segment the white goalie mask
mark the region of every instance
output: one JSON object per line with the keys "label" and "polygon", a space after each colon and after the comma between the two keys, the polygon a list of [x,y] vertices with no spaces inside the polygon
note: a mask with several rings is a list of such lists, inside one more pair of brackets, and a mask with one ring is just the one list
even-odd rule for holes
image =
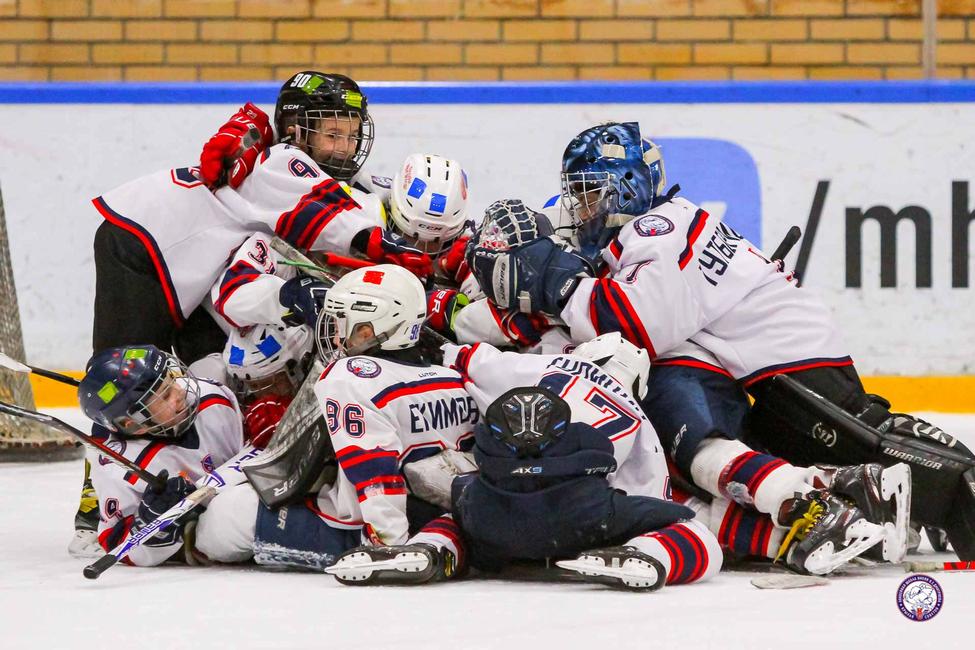
{"label": "white goalie mask", "polygon": [[433,255],[438,254],[463,232],[467,217],[467,177],[459,162],[433,154],[413,154],[407,158],[393,180],[390,203],[391,226],[411,243],[424,252]]}
{"label": "white goalie mask", "polygon": [[650,366],[650,357],[645,349],[639,348],[622,337],[618,331],[601,335],[575,348],[573,354],[584,358],[598,365],[607,373],[616,380],[638,400],[643,399],[647,392]]}
{"label": "white goalie mask", "polygon": [[234,330],[228,338],[223,357],[227,366],[231,387],[241,401],[248,401],[252,398],[270,392],[279,395],[293,396],[302,383],[308,370],[312,346],[311,332],[307,326],[288,327],[264,325],[258,325],[244,330]]}
{"label": "white goalie mask", "polygon": [[[319,318],[317,335],[320,353],[326,364],[338,357],[337,351],[349,356],[367,352],[376,347],[385,350],[409,349],[418,342],[420,330],[426,318],[426,295],[422,284],[410,271],[395,265],[383,264],[354,270],[341,277],[327,292],[324,307]],[[371,325],[372,336],[363,335],[362,325]]]}

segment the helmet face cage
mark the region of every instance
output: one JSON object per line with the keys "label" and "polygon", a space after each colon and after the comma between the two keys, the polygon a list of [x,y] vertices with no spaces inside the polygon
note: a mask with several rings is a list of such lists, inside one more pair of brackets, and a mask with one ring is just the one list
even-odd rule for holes
{"label": "helmet face cage", "polygon": [[231,388],[237,397],[240,403],[245,404],[265,395],[271,394],[284,397],[294,397],[307,375],[311,359],[311,352],[307,352],[299,361],[292,360],[287,363],[287,367],[270,375],[256,378],[230,376],[228,380]]}
{"label": "helmet face cage", "polygon": [[120,432],[130,436],[145,436],[157,438],[178,438],[187,431],[195,419],[200,400],[201,389],[198,381],[176,357],[168,355],[163,370],[142,395],[128,410],[126,414],[115,418],[112,422]]}
{"label": "helmet face cage", "polygon": [[[358,172],[369,155],[374,139],[374,123],[366,111],[335,109],[306,109],[298,114],[293,142],[304,149],[317,162],[321,169],[337,180],[348,180]],[[330,148],[320,146],[326,142],[332,143]],[[339,124],[347,124],[348,128],[339,128]]]}
{"label": "helmet face cage", "polygon": [[607,171],[579,171],[577,172],[562,172],[561,177],[563,207],[568,211],[576,227],[582,227],[589,223],[604,224],[608,215],[615,212],[619,206],[619,196],[615,176]]}
{"label": "helmet face cage", "polygon": [[524,387],[512,389],[496,399],[488,408],[485,414],[485,423],[493,435],[519,457],[535,455],[559,438],[565,431],[570,419],[570,410],[565,401],[557,395],[547,389],[538,387]]}

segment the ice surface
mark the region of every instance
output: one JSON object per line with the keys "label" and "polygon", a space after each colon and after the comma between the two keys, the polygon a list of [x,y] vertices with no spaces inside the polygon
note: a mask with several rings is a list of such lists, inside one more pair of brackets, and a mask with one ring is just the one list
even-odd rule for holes
{"label": "ice surface", "polygon": [[[975,609],[975,573],[937,573],[946,600],[941,613],[926,623],[909,622],[897,609],[894,592],[905,575],[898,566],[856,570],[854,575],[833,579],[828,586],[788,591],[760,591],[749,584],[752,573],[723,573],[706,584],[670,587],[651,594],[620,593],[594,586],[529,579],[479,579],[416,588],[342,587],[328,576],[264,571],[256,568],[116,567],[94,582],[82,578],[83,562],[66,555],[82,472],[81,462],[46,464],[0,464],[0,493],[5,501],[0,516],[0,648],[268,648],[401,649],[554,647],[617,650],[660,648],[852,648],[872,650],[970,647],[971,617]],[[975,444],[975,416],[929,414],[927,418]],[[72,422],[84,422],[77,412],[59,411],[56,415]]]}

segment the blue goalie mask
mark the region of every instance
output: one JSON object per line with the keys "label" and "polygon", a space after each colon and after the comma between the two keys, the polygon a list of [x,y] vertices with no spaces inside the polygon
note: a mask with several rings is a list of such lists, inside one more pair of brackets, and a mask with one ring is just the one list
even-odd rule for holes
{"label": "blue goalie mask", "polygon": [[78,387],[79,404],[86,416],[96,423],[124,436],[143,436],[162,439],[180,438],[194,422],[200,401],[200,387],[198,382],[175,356],[166,353],[151,345],[109,348],[97,353],[89,360],[85,376]]}
{"label": "blue goalie mask", "polygon": [[586,129],[571,141],[563,154],[562,167],[562,201],[577,227],[580,241],[584,243],[598,237],[606,229],[620,226],[633,218],[649,211],[655,199],[663,192],[666,182],[665,171],[659,148],[652,142],[641,137],[638,122],[608,123]]}

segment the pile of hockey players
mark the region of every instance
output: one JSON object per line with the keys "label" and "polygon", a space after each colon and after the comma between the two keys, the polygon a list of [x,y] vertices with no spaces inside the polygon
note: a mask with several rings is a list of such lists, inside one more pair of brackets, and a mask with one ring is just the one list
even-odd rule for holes
{"label": "pile of hockey players", "polygon": [[[116,188],[92,201],[104,220],[94,239],[97,283],[93,351],[78,396],[96,437],[160,479],[153,485],[93,449],[70,551],[90,558],[137,539],[123,560],[134,565],[244,563],[325,572],[345,584],[423,583],[501,571],[509,564],[554,559],[558,575],[642,591],[708,579],[730,558],[772,562],[801,574],[827,575],[850,562],[900,562],[923,529],[941,549],[947,540],[964,560],[973,555],[972,455],[949,435],[865,392],[829,310],[775,259],[668,186],[660,151],[633,122],[599,124],[573,137],[562,158],[561,192],[538,212],[512,198],[495,201],[480,220],[467,213],[468,179],[458,161],[431,154],[410,155],[392,180],[362,171],[375,135],[366,97],[353,80],[306,70],[283,85],[272,120],[248,103],[204,145],[199,166],[160,171]],[[262,450],[236,482],[152,537],[136,539],[138,531],[178,505],[209,473],[254,447]]]}

